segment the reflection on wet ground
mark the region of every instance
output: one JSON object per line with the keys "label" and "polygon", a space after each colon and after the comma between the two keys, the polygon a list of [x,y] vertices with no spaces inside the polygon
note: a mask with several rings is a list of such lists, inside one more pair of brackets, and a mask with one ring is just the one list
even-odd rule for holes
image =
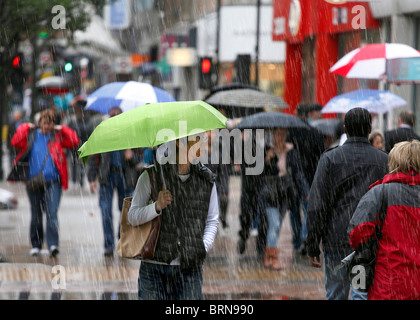
{"label": "reflection on wet ground", "polygon": [[[0,299],[5,300],[137,300],[137,279],[140,261],[119,258],[116,254],[109,258],[104,258],[102,244],[103,240],[97,194],[92,195],[85,189],[75,186],[64,192],[60,207],[60,254],[54,259],[47,255],[29,256],[30,245],[28,236],[30,213],[25,191],[19,185],[10,185],[3,182],[1,186],[13,191],[19,195],[19,206],[17,210],[0,211],[0,251],[3,261],[0,265]],[[228,218],[229,229],[220,228],[214,244],[203,267],[203,298],[209,300],[281,300],[288,299],[325,300],[325,293],[322,269],[315,269],[310,266],[307,258],[293,251],[291,240],[291,232],[288,215],[285,217],[278,243],[283,270],[275,271],[264,268],[256,253],[254,236],[248,239],[246,251],[241,255],[236,251],[239,226],[239,212],[240,182],[238,177],[231,178]],[[117,228],[119,215],[115,213],[114,219]]]}

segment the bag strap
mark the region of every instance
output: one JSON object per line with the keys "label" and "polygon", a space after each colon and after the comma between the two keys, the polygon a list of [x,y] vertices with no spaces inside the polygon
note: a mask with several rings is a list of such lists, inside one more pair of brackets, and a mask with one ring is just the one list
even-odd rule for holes
{"label": "bag strap", "polygon": [[42,172],[46,163],[48,157],[49,151],[48,149],[47,149],[45,157],[41,168],[41,172]]}
{"label": "bag strap", "polygon": [[49,149],[48,145],[50,138],[50,136],[47,141],[47,149],[46,154],[44,158],[42,166],[40,172],[42,172],[46,163],[49,153]]}

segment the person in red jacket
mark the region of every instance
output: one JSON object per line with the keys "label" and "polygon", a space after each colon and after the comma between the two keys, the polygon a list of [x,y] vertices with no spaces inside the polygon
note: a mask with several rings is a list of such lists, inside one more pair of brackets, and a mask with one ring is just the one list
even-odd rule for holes
{"label": "person in red jacket", "polygon": [[[20,150],[14,162],[14,166],[19,162],[25,160],[30,165],[26,177],[30,179],[42,170],[46,183],[44,188],[37,191],[31,191],[26,188],[31,207],[30,237],[32,248],[29,255],[35,256],[39,254],[44,242],[43,217],[43,210],[45,211],[46,217],[46,240],[50,255],[54,258],[59,252],[58,248],[59,242],[58,211],[62,190],[68,189],[68,174],[66,156],[63,148],[71,149],[75,147],[79,144],[79,139],[75,131],[64,125],[56,125],[56,116],[55,111],[51,109],[47,109],[42,112],[39,122],[39,129],[32,123],[23,123],[17,130],[11,141],[12,146]],[[13,181],[11,178],[7,181]]]}
{"label": "person in red jacket", "polygon": [[420,142],[416,140],[397,143],[389,153],[389,173],[381,180],[372,185],[370,190],[363,196],[349,224],[349,231],[350,245],[355,249],[362,243],[366,242],[373,234],[378,223],[378,217],[383,197],[387,208],[381,232],[382,236],[379,240],[373,283],[368,289],[368,299],[373,300],[420,300],[420,173]]}

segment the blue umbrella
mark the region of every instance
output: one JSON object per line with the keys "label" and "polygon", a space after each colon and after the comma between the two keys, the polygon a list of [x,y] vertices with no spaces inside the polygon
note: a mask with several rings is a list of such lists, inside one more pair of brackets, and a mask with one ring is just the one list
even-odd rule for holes
{"label": "blue umbrella", "polygon": [[397,95],[389,91],[369,89],[360,89],[355,91],[354,91],[337,96],[331,99],[322,109],[321,113],[347,113],[350,109],[358,107],[367,109],[370,113],[383,114],[393,109],[401,107],[407,104],[406,101]]}
{"label": "blue umbrella", "polygon": [[87,99],[86,110],[96,111],[107,115],[110,109],[115,106],[119,106],[124,112],[140,106],[151,103],[166,102],[174,102],[175,100],[169,93],[162,89],[153,86],[147,83],[132,81],[126,82],[115,82],[107,84],[101,87],[88,96]]}

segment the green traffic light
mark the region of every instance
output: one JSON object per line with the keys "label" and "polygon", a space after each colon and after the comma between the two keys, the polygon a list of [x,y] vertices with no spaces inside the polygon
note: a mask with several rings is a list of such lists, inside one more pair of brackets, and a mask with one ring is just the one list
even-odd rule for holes
{"label": "green traffic light", "polygon": [[68,62],[67,62],[64,67],[64,69],[67,73],[68,72],[72,71],[73,68],[72,63]]}

